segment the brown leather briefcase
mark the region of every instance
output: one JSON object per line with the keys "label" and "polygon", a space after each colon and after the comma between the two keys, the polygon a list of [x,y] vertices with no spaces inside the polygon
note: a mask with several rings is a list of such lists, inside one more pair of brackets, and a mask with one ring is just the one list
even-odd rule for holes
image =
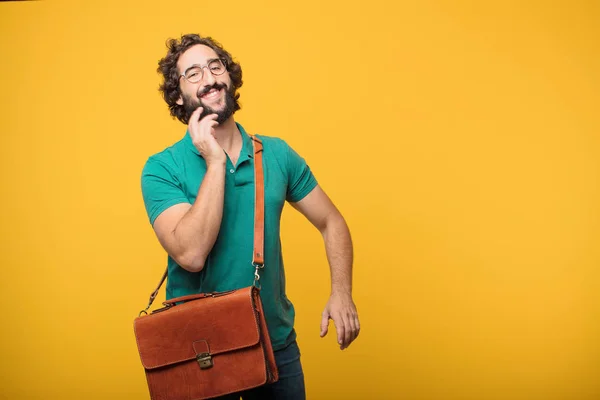
{"label": "brown leather briefcase", "polygon": [[260,297],[259,272],[264,266],[263,248],[264,244],[264,180],[262,166],[262,142],[252,135],[255,157],[255,223],[253,263],[255,280],[252,286],[227,292],[205,293],[179,297],[163,302],[164,307],[147,313],[167,275],[166,271],[158,286],[151,296],[148,306],[134,322],[134,331],[142,364],[145,370],[151,400],[186,400],[207,399],[252,388],[278,380],[278,373]]}

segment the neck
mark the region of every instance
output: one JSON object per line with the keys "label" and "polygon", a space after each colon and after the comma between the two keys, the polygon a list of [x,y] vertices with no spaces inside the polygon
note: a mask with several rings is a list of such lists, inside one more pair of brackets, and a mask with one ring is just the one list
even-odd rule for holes
{"label": "neck", "polygon": [[215,132],[215,138],[219,144],[227,153],[231,153],[241,142],[241,135],[235,122],[233,116],[228,119],[228,120],[214,128]]}

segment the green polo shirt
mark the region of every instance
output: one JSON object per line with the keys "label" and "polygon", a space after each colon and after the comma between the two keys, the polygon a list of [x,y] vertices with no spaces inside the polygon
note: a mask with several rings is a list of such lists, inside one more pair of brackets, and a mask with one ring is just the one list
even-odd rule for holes
{"label": "green polo shirt", "polygon": [[[254,159],[252,141],[242,126],[238,125],[244,143],[236,166],[227,157],[223,215],[218,237],[205,263],[203,270],[197,273],[187,272],[168,255],[168,277],[166,289],[167,299],[190,294],[230,290],[249,286],[253,283],[254,271],[252,264],[254,221]],[[280,236],[280,220],[285,201],[298,202],[316,187],[317,182],[306,162],[282,139],[259,135],[255,135],[263,142],[263,160],[265,191],[265,215],[264,268],[261,272],[261,296],[270,335],[274,349],[283,348],[295,339],[294,323],[295,311],[285,292],[285,277]],[[178,203],[188,203],[193,204],[206,171],[206,163],[193,144],[187,131],[185,136],[179,141],[148,159],[143,169],[141,181],[144,202],[151,225],[164,210]]]}

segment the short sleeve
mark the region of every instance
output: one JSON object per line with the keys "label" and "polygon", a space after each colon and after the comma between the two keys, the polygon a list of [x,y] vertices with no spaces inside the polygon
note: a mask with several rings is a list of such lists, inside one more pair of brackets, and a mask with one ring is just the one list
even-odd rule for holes
{"label": "short sleeve", "polygon": [[143,169],[141,179],[142,194],[147,214],[151,224],[153,224],[157,217],[168,208],[179,203],[190,203],[186,196],[178,179],[172,168],[165,163],[152,158],[150,158],[146,163]]}
{"label": "short sleeve", "polygon": [[284,141],[287,153],[286,158],[288,181],[288,187],[286,195],[286,200],[290,202],[297,202],[301,200],[313,190],[317,185],[317,181],[306,161],[293,149]]}

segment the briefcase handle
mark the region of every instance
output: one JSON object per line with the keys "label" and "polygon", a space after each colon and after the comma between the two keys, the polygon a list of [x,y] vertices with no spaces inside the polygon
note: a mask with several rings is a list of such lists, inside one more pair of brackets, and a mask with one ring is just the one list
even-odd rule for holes
{"label": "briefcase handle", "polygon": [[[264,268],[264,176],[262,156],[263,152],[263,148],[262,141],[253,135],[251,137],[253,146],[254,156],[255,199],[254,238],[253,257],[252,266],[255,268],[253,285],[259,288],[259,269]],[[198,294],[183,296],[163,302],[164,306],[171,306],[178,302],[192,300],[200,298],[219,295],[216,293],[209,293]],[[148,305],[144,310],[140,311],[139,315],[146,314],[154,301],[161,287],[168,275],[168,266],[154,292],[150,296]],[[224,294],[229,292],[220,292]]]}

